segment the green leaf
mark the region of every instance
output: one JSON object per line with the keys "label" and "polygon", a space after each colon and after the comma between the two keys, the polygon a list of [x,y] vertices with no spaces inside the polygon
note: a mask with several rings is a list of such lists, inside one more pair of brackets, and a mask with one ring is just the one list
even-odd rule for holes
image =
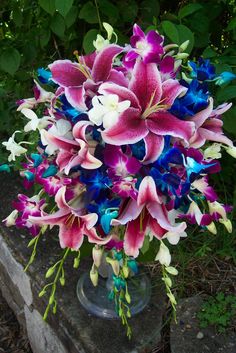
{"label": "green leaf", "polygon": [[[51,15],[53,15],[55,12],[55,0],[39,0],[39,4],[41,8],[42,8],[48,13]],[[65,0],[60,0],[63,1]]]}
{"label": "green leaf", "polygon": [[189,40],[190,41],[187,49],[186,48],[186,52],[190,53],[193,47],[194,43],[194,37],[193,33],[189,28],[184,25],[176,25],[169,21],[163,21],[162,23],[162,27],[165,33],[173,43],[180,45],[187,40]]}
{"label": "green leaf", "polygon": [[122,2],[123,5],[122,8],[120,6],[120,11],[123,21],[128,22],[134,22],[134,21],[137,16],[138,10],[138,6],[136,1],[134,0],[128,0],[130,1]]}
{"label": "green leaf", "polygon": [[224,88],[225,89],[219,88],[219,90],[217,92],[217,100],[220,102],[224,102],[232,99],[236,97],[236,85],[232,85]]}
{"label": "green leaf", "polygon": [[188,16],[193,13],[201,9],[202,7],[202,5],[195,3],[190,3],[192,4],[188,4],[183,7],[179,10],[178,15],[179,19],[181,19]]}
{"label": "green leaf", "polygon": [[179,41],[179,36],[178,32],[177,27],[176,25],[169,21],[163,21],[162,24],[161,24],[165,34],[166,34],[173,43],[178,44],[177,42]]}
{"label": "green leaf", "polygon": [[142,254],[145,254],[149,249],[150,244],[150,240],[149,236],[146,236],[144,240],[144,241],[143,245],[141,249]]}
{"label": "green leaf", "polygon": [[212,58],[217,56],[217,55],[216,51],[211,48],[212,47],[209,47],[205,48],[202,54],[203,58]]}
{"label": "green leaf", "polygon": [[63,37],[65,30],[65,23],[63,17],[61,15],[57,13],[52,19],[50,27],[53,32],[60,37]]}
{"label": "green leaf", "polygon": [[235,18],[231,19],[226,29],[226,31],[228,31],[232,30],[236,28],[236,17],[233,17]]}
{"label": "green leaf", "polygon": [[235,125],[236,117],[236,107],[233,107],[223,115],[224,129],[228,132],[234,134],[236,137],[236,123]]}
{"label": "green leaf", "polygon": [[85,3],[81,10],[80,9],[79,18],[85,20],[86,22],[91,24],[98,23],[98,20],[96,8],[92,2],[90,1],[86,3]]}
{"label": "green leaf", "polygon": [[73,3],[74,0],[55,0],[55,4],[56,10],[58,10],[59,13],[64,17],[66,16],[72,7]]}
{"label": "green leaf", "polygon": [[118,19],[119,15],[119,11],[117,7],[109,1],[107,0],[100,0],[99,3],[99,9],[101,13],[102,14],[106,15],[109,19],[109,23],[115,23]]}
{"label": "green leaf", "polygon": [[192,31],[187,27],[184,25],[178,25],[177,28],[179,35],[179,42],[177,42],[177,44],[181,44],[187,40],[189,40],[189,44],[186,50],[187,53],[190,53],[192,51],[194,44],[194,35]]}
{"label": "green leaf", "polygon": [[95,50],[95,49],[93,45],[93,40],[95,40],[97,36],[98,32],[99,34],[98,30],[94,29],[90,29],[85,35],[83,41],[83,47],[85,51],[86,54],[90,53]]}
{"label": "green leaf", "polygon": [[15,73],[18,69],[20,65],[21,58],[20,54],[18,50],[13,48],[9,48],[5,50],[5,51],[1,53],[0,58],[0,66],[2,70],[12,75],[16,74]]}
{"label": "green leaf", "polygon": [[67,28],[71,27],[75,22],[77,18],[78,14],[78,10],[77,6],[72,6],[70,10],[66,16],[65,19],[65,23]]}
{"label": "green leaf", "polygon": [[15,6],[13,10],[12,17],[14,22],[16,26],[16,27],[20,27],[22,24],[23,17],[21,9],[20,10],[19,6]]}
{"label": "green leaf", "polygon": [[41,29],[40,33],[40,37],[39,38],[41,47],[44,48],[48,43],[50,39],[51,33],[50,29],[46,28],[45,29]]}
{"label": "green leaf", "polygon": [[158,1],[154,0],[143,0],[140,6],[141,14],[143,21],[149,24],[152,23],[153,19],[153,17],[158,17],[160,12],[160,5]]}

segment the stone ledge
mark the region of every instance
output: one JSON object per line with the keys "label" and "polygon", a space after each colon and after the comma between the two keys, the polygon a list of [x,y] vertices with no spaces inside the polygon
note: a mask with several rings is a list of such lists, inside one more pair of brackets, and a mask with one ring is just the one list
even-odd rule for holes
{"label": "stone ledge", "polygon": [[[22,231],[17,229],[0,226],[0,279],[1,289],[10,306],[16,314],[20,323],[25,327],[34,353],[139,353],[148,353],[159,343],[163,315],[165,308],[165,298],[160,289],[155,289],[149,306],[140,314],[130,320],[133,331],[133,338],[129,341],[126,336],[124,329],[119,321],[102,320],[87,313],[78,302],[76,295],[76,284],[81,273],[88,270],[90,265],[86,261],[82,261],[80,270],[74,270],[70,260],[66,267],[66,284],[64,288],[59,288],[57,295],[58,301],[58,311],[56,315],[49,315],[47,324],[42,319],[42,315],[46,306],[45,298],[38,298],[38,293],[45,283],[45,272],[50,265],[56,262],[61,253],[58,245],[57,234],[51,232],[45,235],[39,245],[36,259],[26,274],[23,270],[32,252],[26,246],[31,237]],[[2,174],[0,180],[1,184],[0,197],[0,214],[2,219],[11,212],[11,203],[18,193],[23,192],[19,180],[14,176],[10,176],[6,179]]]}

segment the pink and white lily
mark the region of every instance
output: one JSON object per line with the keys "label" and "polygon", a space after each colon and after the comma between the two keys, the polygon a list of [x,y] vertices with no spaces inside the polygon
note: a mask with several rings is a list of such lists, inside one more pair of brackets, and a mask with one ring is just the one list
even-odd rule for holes
{"label": "pink and white lily", "polygon": [[112,44],[102,49],[98,54],[94,53],[86,56],[80,57],[78,63],[67,60],[58,60],[51,64],[49,67],[52,73],[52,80],[64,88],[65,95],[69,103],[75,108],[79,110],[86,110],[85,99],[85,95],[93,97],[98,87],[101,82],[110,81],[127,86],[127,80],[122,72],[120,72],[112,68],[113,61],[116,56],[120,54],[123,50],[120,46]]}
{"label": "pink and white lily", "polygon": [[210,97],[208,106],[204,109],[188,119],[193,122],[194,122],[196,129],[195,133],[190,140],[190,146],[195,148],[199,148],[203,146],[206,141],[212,141],[222,143],[232,147],[233,145],[232,141],[224,135],[222,128],[224,122],[220,118],[220,114],[222,114],[232,106],[230,104],[226,105],[222,105],[214,110],[213,109],[213,99]]}
{"label": "pink and white lily", "polygon": [[118,121],[112,126],[101,132],[103,140],[107,143],[115,145],[133,144],[143,139],[145,143],[146,150],[146,154],[143,162],[150,163],[156,160],[163,150],[164,144],[164,136],[169,135],[184,140],[186,145],[194,132],[194,122],[179,120],[167,111],[173,103],[176,97],[182,95],[186,92],[186,88],[181,85],[175,80],[169,79],[162,83],[160,74],[156,64],[145,64],[139,59],[134,66],[133,73],[128,89],[112,83],[105,83],[100,86],[99,93],[104,95],[109,94],[114,94],[118,96],[120,101],[129,100],[131,103],[130,107],[120,114]]}
{"label": "pink and white lily", "polygon": [[58,166],[60,171],[64,171],[67,176],[73,167],[80,166],[86,169],[95,169],[99,168],[102,164],[102,162],[93,156],[95,149],[97,143],[91,139],[88,141],[86,137],[86,128],[92,124],[87,121],[78,121],[73,128],[72,132],[74,139],[70,140],[60,136],[53,135],[48,131],[44,130],[44,138],[55,147],[59,151],[57,155],[56,162]]}
{"label": "pink and white lily", "polygon": [[59,210],[53,214],[40,217],[29,217],[30,222],[34,223],[38,225],[45,225],[45,224],[53,226],[58,225],[60,229],[59,232],[59,238],[61,247],[64,248],[68,247],[74,250],[78,250],[83,243],[84,235],[88,236],[88,242],[103,245],[110,241],[111,237],[110,236],[103,238],[99,237],[94,227],[97,222],[98,218],[97,214],[95,213],[86,214],[84,207],[80,200],[79,196],[73,200],[67,202],[66,197],[66,188],[64,185],[57,193],[55,197],[56,202]]}
{"label": "pink and white lily", "polygon": [[165,233],[169,231],[181,233],[185,230],[186,226],[185,222],[180,223],[176,226],[172,226],[168,217],[168,212],[160,197],[157,193],[155,183],[152,177],[146,176],[142,181],[140,185],[137,200],[130,200],[127,202],[118,218],[112,220],[112,225],[121,225],[127,224],[124,240],[124,247],[125,253],[129,256],[137,257],[139,253],[139,249],[142,247],[146,233],[150,233],[157,238],[161,239]]}

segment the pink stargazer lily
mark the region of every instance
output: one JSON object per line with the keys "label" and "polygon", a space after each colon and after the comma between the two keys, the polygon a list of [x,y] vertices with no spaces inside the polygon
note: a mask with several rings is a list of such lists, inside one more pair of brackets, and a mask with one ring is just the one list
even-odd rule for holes
{"label": "pink stargazer lily", "polygon": [[52,73],[52,80],[64,88],[65,95],[69,103],[78,110],[86,110],[85,99],[85,95],[95,91],[101,82],[109,81],[117,83],[117,84],[127,86],[127,80],[122,72],[112,69],[113,59],[123,51],[123,48],[117,45],[109,45],[102,50],[97,54],[95,53],[81,57],[79,59],[78,63],[67,60],[58,60],[52,63],[49,67]]}
{"label": "pink stargazer lily", "polygon": [[95,169],[99,168],[102,164],[102,162],[93,156],[91,152],[94,152],[96,146],[96,142],[92,140],[88,142],[86,138],[86,129],[91,123],[87,121],[79,121],[74,125],[72,132],[74,140],[70,140],[59,136],[55,136],[44,130],[44,136],[46,140],[47,140],[57,147],[59,150],[57,157],[56,162],[59,167],[60,171],[64,171],[67,176],[72,168],[79,165],[87,169]]}
{"label": "pink stargazer lily", "polygon": [[203,146],[206,141],[210,141],[219,142],[227,145],[232,147],[233,145],[232,141],[224,135],[222,130],[223,122],[220,118],[220,115],[227,111],[231,106],[231,104],[225,105],[225,104],[218,107],[217,109],[213,110],[213,99],[210,97],[208,106],[203,110],[199,112],[192,117],[189,118],[190,121],[194,122],[196,129],[195,133],[190,140],[190,146],[195,148],[199,148]]}
{"label": "pink stargazer lily", "polygon": [[128,224],[127,226],[124,238],[124,248],[127,255],[137,257],[139,253],[139,249],[142,247],[146,233],[151,232],[156,238],[161,239],[165,233],[169,231],[177,233],[181,233],[185,230],[186,226],[185,222],[180,223],[176,226],[172,226],[168,218],[168,213],[160,197],[158,196],[154,180],[151,176],[146,176],[142,181],[140,185],[138,194],[137,201],[133,199],[128,201],[118,218],[112,220],[112,225]]}
{"label": "pink stargazer lily", "polygon": [[96,213],[87,214],[80,200],[79,195],[76,200],[71,200],[71,203],[66,201],[66,188],[64,185],[57,193],[55,197],[56,202],[59,210],[53,214],[40,217],[29,217],[30,222],[34,223],[38,225],[45,225],[45,224],[53,226],[58,225],[60,229],[59,232],[59,238],[61,247],[63,248],[67,247],[78,251],[83,242],[84,236],[85,234],[88,238],[88,242],[103,245],[110,241],[111,237],[110,236],[103,238],[99,237],[94,226],[97,223],[98,217]]}
{"label": "pink stargazer lily", "polygon": [[120,100],[129,100],[131,103],[130,107],[120,114],[118,121],[112,126],[102,131],[102,137],[105,142],[114,145],[132,144],[144,139],[146,150],[146,154],[143,162],[148,163],[155,161],[162,152],[164,145],[164,135],[170,135],[177,138],[183,139],[187,145],[194,131],[194,122],[180,120],[167,111],[171,106],[176,98],[186,92],[186,88],[179,84],[178,80],[168,79],[162,83],[160,74],[156,64],[151,63],[146,65],[139,59],[134,66],[133,73],[128,89],[112,83],[105,83],[100,86],[99,93],[104,94],[116,94]]}

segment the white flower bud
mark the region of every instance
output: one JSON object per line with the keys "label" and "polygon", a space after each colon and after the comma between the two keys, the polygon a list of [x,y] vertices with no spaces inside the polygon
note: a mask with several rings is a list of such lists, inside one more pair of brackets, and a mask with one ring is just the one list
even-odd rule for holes
{"label": "white flower bud", "polygon": [[11,212],[9,216],[4,219],[3,221],[7,227],[9,227],[15,225],[15,222],[18,216],[18,212],[19,211],[15,210]]}
{"label": "white flower bud", "polygon": [[171,262],[171,256],[168,248],[162,241],[160,244],[160,247],[155,259],[155,260],[160,262],[162,265],[169,266]]}

